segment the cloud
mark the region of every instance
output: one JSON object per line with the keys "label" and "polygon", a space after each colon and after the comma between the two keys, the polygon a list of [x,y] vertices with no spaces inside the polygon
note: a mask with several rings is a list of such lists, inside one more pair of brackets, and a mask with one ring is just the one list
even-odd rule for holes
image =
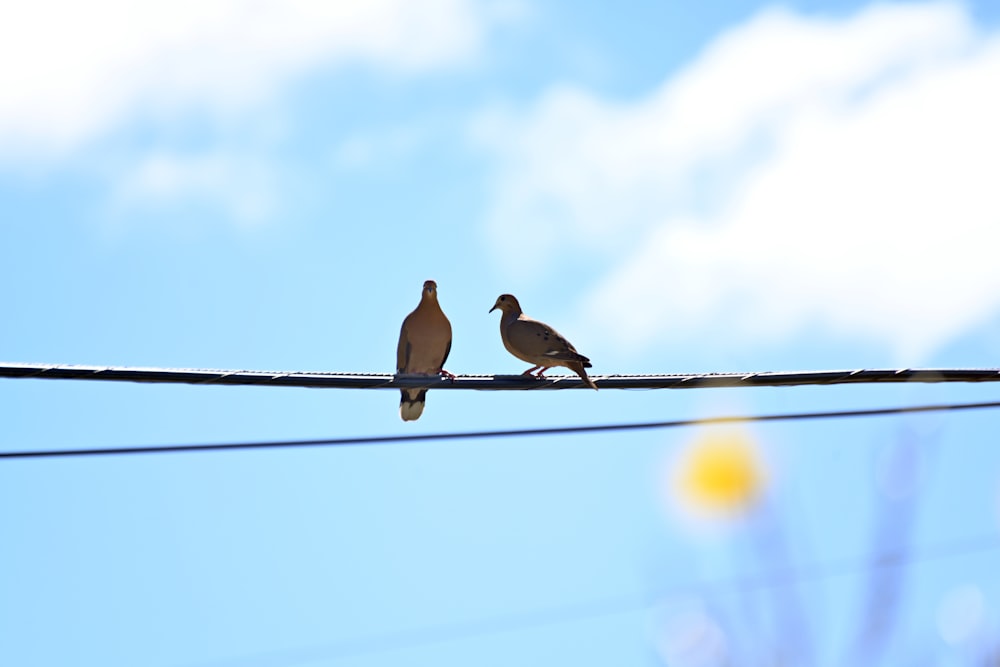
{"label": "cloud", "polygon": [[179,111],[240,109],[261,100],[291,79],[313,69],[357,62],[405,75],[468,62],[479,49],[490,15],[467,0],[367,0],[363,2],[330,2],[311,0],[240,2],[236,0],[181,0],[158,2],[40,0],[6,6],[0,32],[0,136],[0,156],[42,159],[62,156],[99,137],[137,113],[173,114]]}
{"label": "cloud", "polygon": [[264,161],[222,153],[213,153],[194,156],[169,153],[156,153],[146,157],[130,169],[115,189],[113,206],[120,211],[146,207],[162,207],[181,202],[206,203],[221,207],[229,219],[242,226],[255,226],[269,218],[275,211],[276,175]]}
{"label": "cloud", "polygon": [[368,168],[381,163],[398,162],[416,151],[424,140],[422,128],[410,127],[397,127],[393,128],[380,128],[378,133],[355,134],[336,147],[332,154],[332,163],[339,168],[353,170]]}
{"label": "cloud", "polygon": [[1000,36],[978,34],[959,4],[877,5],[843,20],[810,18],[769,10],[713,41],[697,59],[646,98],[628,103],[604,101],[584,91],[557,88],[524,114],[494,113],[479,122],[476,135],[497,154],[501,167],[489,228],[494,237],[513,232],[534,240],[536,254],[582,252],[610,268],[585,298],[588,312],[600,313],[585,323],[608,341],[640,348],[654,342],[693,342],[713,334],[743,345],[768,345],[811,331],[890,346],[900,360],[916,360],[992,316],[1000,305],[1000,273],[991,267],[1000,236],[1000,210],[995,177],[1000,171],[1000,98],[990,92],[1000,78]]}

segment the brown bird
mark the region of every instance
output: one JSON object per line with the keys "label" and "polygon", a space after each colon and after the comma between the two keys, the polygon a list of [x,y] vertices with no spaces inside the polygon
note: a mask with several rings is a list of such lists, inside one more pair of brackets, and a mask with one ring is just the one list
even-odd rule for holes
{"label": "brown bird", "polygon": [[[421,299],[417,307],[403,320],[397,350],[397,374],[442,375],[454,380],[455,376],[443,368],[450,351],[452,340],[451,324],[438,303],[436,282],[428,279],[423,285]],[[421,415],[425,406],[426,389],[401,389],[400,416],[405,421],[417,420]]]}
{"label": "brown bird", "polygon": [[566,367],[579,375],[587,386],[598,389],[595,383],[588,376],[585,369],[591,367],[590,360],[577,352],[573,345],[550,326],[524,315],[518,301],[513,295],[506,294],[499,296],[490,312],[499,308],[502,312],[500,330],[504,347],[515,357],[533,365],[523,375],[531,375],[538,369],[535,377],[544,378],[544,372],[554,366]]}

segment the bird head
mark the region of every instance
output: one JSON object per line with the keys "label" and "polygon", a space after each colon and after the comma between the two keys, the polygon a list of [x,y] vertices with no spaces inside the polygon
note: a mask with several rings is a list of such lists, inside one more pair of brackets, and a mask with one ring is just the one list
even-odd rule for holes
{"label": "bird head", "polygon": [[522,312],[518,300],[512,295],[508,294],[504,294],[498,297],[494,305],[489,312],[493,312],[493,310],[499,309],[504,312]]}
{"label": "bird head", "polygon": [[424,282],[422,296],[425,298],[436,298],[437,294],[437,286],[435,280],[428,280]]}

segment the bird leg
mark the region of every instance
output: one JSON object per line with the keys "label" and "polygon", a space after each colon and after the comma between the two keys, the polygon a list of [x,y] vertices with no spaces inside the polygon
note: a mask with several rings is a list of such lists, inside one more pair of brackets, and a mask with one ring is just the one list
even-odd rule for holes
{"label": "bird leg", "polygon": [[536,373],[535,376],[536,377],[540,379],[546,379],[544,372],[550,368],[552,367],[544,367]]}
{"label": "bird leg", "polygon": [[536,365],[523,372],[522,375],[532,375],[535,370],[540,368],[542,366]]}

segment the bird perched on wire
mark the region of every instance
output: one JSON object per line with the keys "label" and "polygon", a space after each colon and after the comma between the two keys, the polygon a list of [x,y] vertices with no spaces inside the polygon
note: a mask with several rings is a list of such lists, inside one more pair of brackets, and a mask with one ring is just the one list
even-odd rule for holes
{"label": "bird perched on wire", "polygon": [[[437,286],[435,281],[429,280],[423,283],[421,299],[417,307],[403,320],[397,350],[397,374],[442,375],[452,380],[456,377],[443,368],[451,349],[452,337],[451,325],[438,303]],[[400,416],[405,421],[413,421],[420,417],[425,406],[426,389],[401,389]]]}
{"label": "bird perched on wire", "polygon": [[505,348],[515,357],[533,365],[523,375],[531,375],[537,370],[533,377],[544,378],[544,372],[554,366],[566,367],[579,375],[586,385],[596,390],[597,386],[588,376],[585,369],[591,367],[590,360],[577,352],[573,345],[560,334],[548,325],[524,315],[518,301],[512,294],[500,295],[489,312],[498,309],[502,311],[500,326],[501,337]]}

